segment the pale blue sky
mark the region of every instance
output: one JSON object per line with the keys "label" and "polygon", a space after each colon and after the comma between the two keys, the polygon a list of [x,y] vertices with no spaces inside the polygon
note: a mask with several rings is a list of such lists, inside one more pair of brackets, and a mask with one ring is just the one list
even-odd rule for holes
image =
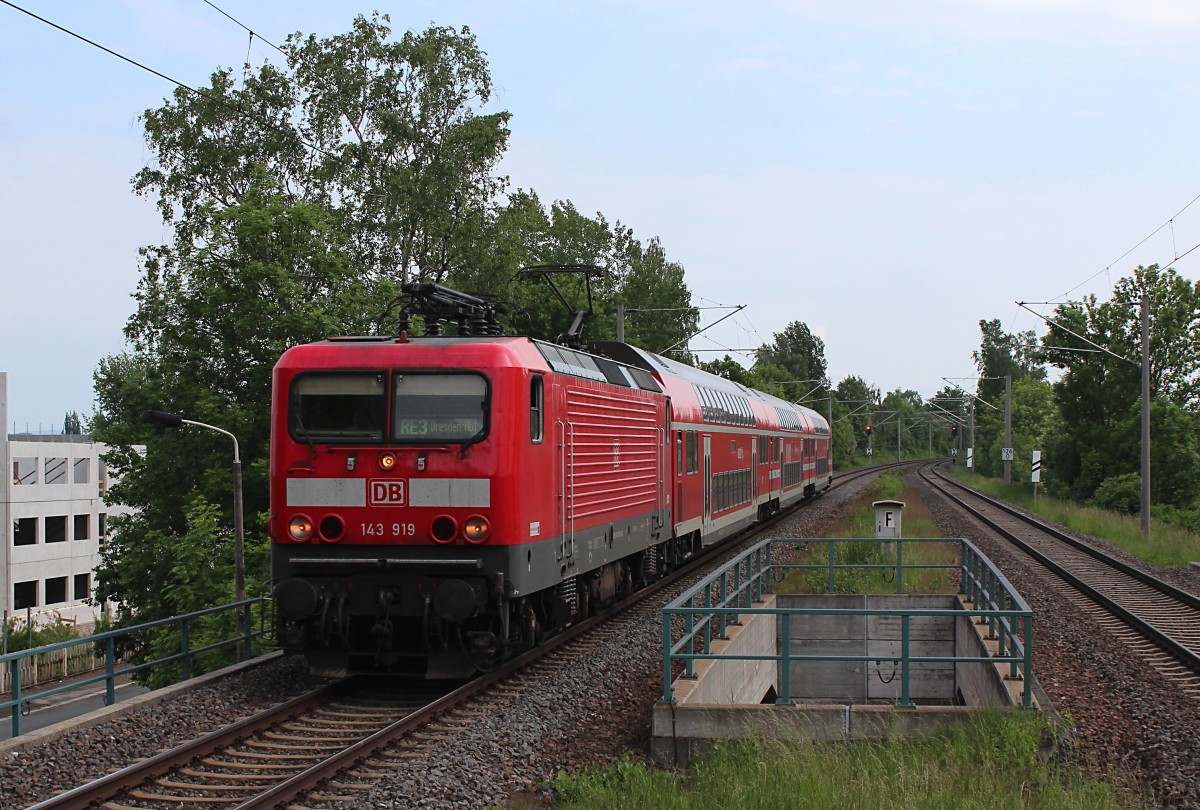
{"label": "pale blue sky", "polygon": [[[940,2],[436,2],[380,3],[360,7],[324,2],[213,0],[222,9],[275,43],[296,30],[323,35],[345,31],[355,13],[389,12],[394,29],[469,25],[488,55],[497,92],[492,107],[513,113],[511,147],[500,169],[518,187],[623,221],[642,239],[659,236],[702,303],[747,304],[747,310],[692,342],[694,349],[755,347],[797,319],[823,337],[833,380],[855,373],[886,391],[902,386],[931,396],[948,377],[971,376],[980,319],[1000,318],[1008,330],[1040,327],[1013,300],[1050,300],[1101,273],[1073,294],[1108,295],[1109,284],[1139,263],[1166,262],[1200,242],[1200,202],[1148,242],[1115,265],[1118,257],[1200,194],[1195,142],[1200,84],[1200,4],[1179,0],[964,0]],[[138,277],[137,247],[169,239],[152,204],[131,194],[129,179],[148,159],[137,116],[170,94],[171,85],[0,4],[0,319],[0,370],[9,371],[9,429],[59,428],[65,410],[92,411],[91,373],[102,356],[120,351]],[[200,0],[21,0],[17,4],[192,86],[205,84],[212,69],[245,61],[248,34]],[[1177,267],[1189,279],[1200,275],[1200,250]],[[250,62],[282,57],[257,41]]]}

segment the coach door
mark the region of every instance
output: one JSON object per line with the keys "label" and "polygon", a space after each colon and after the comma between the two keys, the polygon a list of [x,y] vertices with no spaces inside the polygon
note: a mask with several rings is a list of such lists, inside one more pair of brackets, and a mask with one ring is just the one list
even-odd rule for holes
{"label": "coach door", "polygon": [[703,522],[706,526],[711,518],[711,502],[712,486],[711,463],[711,435],[703,435],[703,481],[704,499]]}
{"label": "coach door", "polygon": [[573,461],[574,425],[570,420],[565,387],[556,386],[556,398],[558,402],[558,411],[564,418],[556,420],[557,468],[555,476],[556,498],[558,505],[558,543],[556,551],[556,559],[565,566],[574,564],[572,557],[575,545],[574,528],[574,465]]}
{"label": "coach door", "polygon": [[655,530],[662,528],[664,524],[664,517],[668,512],[670,505],[670,488],[673,482],[670,476],[670,445],[671,439],[670,422],[671,406],[668,398],[664,412],[664,424],[657,429],[656,467],[658,479],[656,509],[653,524]]}

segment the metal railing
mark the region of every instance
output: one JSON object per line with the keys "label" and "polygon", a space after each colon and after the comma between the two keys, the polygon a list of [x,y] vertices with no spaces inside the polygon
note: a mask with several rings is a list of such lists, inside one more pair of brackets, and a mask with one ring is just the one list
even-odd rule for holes
{"label": "metal railing", "polygon": [[[11,710],[12,737],[22,736],[22,717],[29,712],[32,701],[101,683],[105,683],[104,704],[114,704],[117,679],[159,666],[179,663],[180,680],[191,679],[195,656],[232,645],[238,649],[238,661],[249,656],[254,638],[270,637],[273,627],[270,597],[257,597],[203,610],[6,654],[0,656],[0,667],[7,666],[11,683],[11,693],[8,700],[0,702],[0,709]],[[22,671],[38,657],[81,646],[90,645],[98,652],[102,648],[103,672],[30,695],[22,694]],[[136,663],[120,661],[117,652],[119,639],[157,629],[179,629],[179,651]],[[205,617],[244,609],[253,616],[257,612],[257,628],[254,621],[246,622],[244,634],[238,634],[196,647],[192,647],[191,634],[196,622]]]}
{"label": "metal railing", "polygon": [[[1009,664],[1009,679],[1023,679],[1022,707],[1032,708],[1032,610],[987,557],[966,539],[910,538],[885,541],[883,547],[894,544],[895,562],[837,562],[835,550],[839,544],[870,543],[880,547],[880,539],[818,539],[814,540],[767,539],[746,550],[662,609],[663,690],[660,702],[673,704],[672,666],[681,661],[684,677],[694,677],[696,660],[776,661],[780,669],[777,704],[789,704],[791,662],[892,662],[900,667],[901,691],[897,707],[911,707],[910,678],[912,664],[939,663],[972,663]],[[755,608],[789,570],[825,570],[827,593],[836,593],[836,572],[853,569],[895,571],[895,593],[903,593],[904,571],[943,569],[960,572],[960,593],[973,607],[962,609]],[[900,656],[858,655],[798,655],[791,652],[790,629],[795,616],[897,616],[901,623]],[[922,617],[968,617],[978,624],[987,626],[986,639],[998,641],[995,656],[913,656],[910,647],[910,621]],[[739,624],[741,615],[773,615],[779,623],[780,651],[775,654],[733,654],[712,652],[712,640],[727,638],[727,627]],[[904,563],[904,546],[915,543],[953,544],[959,547],[958,563]],[[775,547],[823,544],[829,548],[824,563],[774,563]],[[673,622],[682,626],[682,635],[673,643]]]}

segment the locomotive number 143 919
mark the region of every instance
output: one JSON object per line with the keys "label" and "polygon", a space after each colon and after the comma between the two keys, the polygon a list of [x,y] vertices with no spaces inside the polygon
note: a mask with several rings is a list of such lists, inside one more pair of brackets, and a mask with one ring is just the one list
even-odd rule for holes
{"label": "locomotive number 143 919", "polygon": [[414,523],[397,523],[388,524],[382,523],[360,523],[360,531],[363,536],[376,537],[411,537],[416,535],[416,528]]}

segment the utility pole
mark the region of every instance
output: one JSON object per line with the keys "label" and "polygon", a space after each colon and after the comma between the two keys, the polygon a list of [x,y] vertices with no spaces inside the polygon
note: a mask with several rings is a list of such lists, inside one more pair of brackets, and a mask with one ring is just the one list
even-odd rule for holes
{"label": "utility pole", "polygon": [[[969,440],[968,450],[973,458],[973,452],[975,445],[975,434],[974,411],[974,399],[969,404]],[[974,459],[971,459],[971,471],[974,472]]]}
{"label": "utility pole", "polygon": [[624,343],[624,331],[625,305],[621,302],[616,303],[616,341],[619,343]]}
{"label": "utility pole", "polygon": [[1141,474],[1140,525],[1143,539],[1148,540],[1150,536],[1150,508],[1151,486],[1150,449],[1150,343],[1149,335],[1150,325],[1150,302],[1148,293],[1143,293],[1141,300],[1141,448],[1140,458]]}
{"label": "utility pole", "polygon": [[1003,460],[1003,484],[1011,484],[1011,455],[1012,451],[1011,436],[1011,390],[1012,374],[1005,374],[1005,401],[1004,424],[1004,451],[1007,457]]}
{"label": "utility pole", "polygon": [[896,428],[897,452],[897,463],[901,462],[901,448],[900,444],[901,440],[901,417],[898,411],[897,415]]}

